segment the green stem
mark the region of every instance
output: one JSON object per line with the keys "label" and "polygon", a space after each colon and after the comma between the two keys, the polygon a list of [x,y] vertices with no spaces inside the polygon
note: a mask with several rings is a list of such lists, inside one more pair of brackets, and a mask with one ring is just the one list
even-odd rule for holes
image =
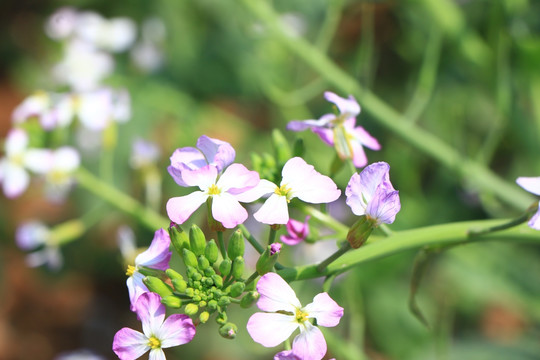
{"label": "green stem", "polygon": [[246,279],[245,284],[246,286],[256,279],[259,275],[257,271],[255,271],[255,272],[251,274],[247,280]]}
{"label": "green stem", "polygon": [[85,169],[81,167],[75,174],[78,185],[127,214],[131,215],[150,230],[154,230],[157,228],[168,228],[170,221],[168,219],[150,209],[145,207],[136,200],[103,181]]}
{"label": "green stem", "polygon": [[323,271],[319,272],[316,265],[299,266],[283,269],[277,272],[288,282],[321,277],[336,273],[342,273],[365,262],[385,257],[410,250],[428,246],[436,246],[455,245],[485,241],[496,241],[517,242],[540,243],[539,232],[524,225],[475,237],[469,237],[470,229],[496,226],[508,221],[494,220],[482,220],[444,224],[402,231],[395,231],[388,237],[366,244],[358,249],[346,253],[326,267]]}
{"label": "green stem", "polygon": [[251,234],[247,228],[242,224],[238,226],[241,231],[242,231],[243,235],[259,254],[262,254],[264,251],[264,249],[259,243]]}
{"label": "green stem", "polygon": [[317,266],[317,271],[320,272],[324,271],[327,267],[330,264],[344,254],[351,249],[351,246],[349,242],[345,242],[340,249],[339,249],[333,254],[323,261],[318,265]]}
{"label": "green stem", "polygon": [[275,241],[277,231],[271,226],[270,228],[268,241],[268,245],[270,245],[274,243]]}
{"label": "green stem", "polygon": [[217,231],[217,235],[219,248],[223,259],[225,259],[227,258],[227,254],[225,245],[224,241],[223,232],[221,231]]}
{"label": "green stem", "polygon": [[305,205],[300,208],[304,213],[311,216],[311,218],[328,227],[332,229],[337,232],[335,233],[342,234],[346,234],[349,230],[349,228],[332,217],[308,205]]}
{"label": "green stem", "polygon": [[494,232],[499,231],[505,230],[519,225],[526,222],[535,214],[538,209],[538,202],[536,202],[522,215],[520,217],[511,220],[505,223],[490,227],[482,228],[471,228],[468,233],[470,237],[473,237],[483,235]]}

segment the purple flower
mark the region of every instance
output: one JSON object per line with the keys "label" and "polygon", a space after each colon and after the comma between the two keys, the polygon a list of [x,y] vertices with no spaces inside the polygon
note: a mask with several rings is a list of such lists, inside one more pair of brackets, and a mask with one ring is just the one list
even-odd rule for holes
{"label": "purple flower", "polygon": [[124,328],[120,330],[115,334],[113,342],[113,350],[121,360],[133,360],[138,358],[148,351],[150,351],[149,358],[153,360],[165,360],[166,358],[162,349],[181,345],[190,342],[195,335],[196,331],[191,319],[187,315],[179,314],[174,314],[165,319],[165,306],[160,303],[160,298],[157,294],[148,292],[142,295],[138,300],[135,306],[135,310],[142,323],[143,333],[129,328]]}
{"label": "purple flower", "polygon": [[274,256],[276,253],[279,254],[282,246],[280,243],[272,243],[270,246],[270,256]]}
{"label": "purple flower", "polygon": [[178,185],[186,187],[191,185],[186,184],[183,178],[183,174],[200,169],[205,166],[210,165],[217,167],[218,173],[221,172],[234,161],[235,155],[235,151],[229,143],[203,135],[197,141],[197,148],[189,147],[180,148],[175,151],[170,158],[171,164],[168,168],[168,171]]}
{"label": "purple flower", "polygon": [[266,347],[274,347],[285,341],[298,327],[301,333],[295,337],[292,347],[292,354],[303,360],[321,360],[325,355],[327,348],[325,339],[321,331],[311,323],[310,319],[316,319],[318,325],[328,327],[336,326],[343,315],[343,309],[325,293],[320,293],[314,297],[313,302],[304,307],[300,303],[293,289],[276,273],[267,273],[260,278],[257,285],[257,290],[260,295],[257,305],[262,312],[253,314],[248,321],[247,330],[253,340]]}
{"label": "purple flower", "polygon": [[346,189],[347,203],[351,208],[354,214],[360,216],[365,215],[373,221],[375,226],[384,223],[390,224],[394,222],[396,214],[399,212],[401,206],[398,191],[394,189],[390,181],[389,176],[390,166],[384,162],[378,162],[368,166],[359,174],[354,174],[351,178]]}
{"label": "purple flower", "polygon": [[309,230],[308,221],[310,219],[310,215],[306,216],[304,223],[299,221],[291,218],[287,223],[286,226],[288,234],[280,237],[281,241],[286,244],[292,246],[296,245],[305,240],[309,234]]}
{"label": "purple flower", "polygon": [[304,202],[313,203],[328,203],[334,201],[340,196],[341,192],[331,178],[323,175],[316,171],[313,166],[308,164],[301,157],[294,157],[286,162],[282,171],[282,180],[279,187],[268,180],[261,180],[258,186],[240,195],[240,201],[250,202],[255,200],[266,194],[271,194],[270,196],[262,206],[254,215],[255,219],[261,223],[270,224],[285,224],[289,221],[288,204],[290,200],[297,197]]}
{"label": "purple flower", "polygon": [[[527,191],[539,196],[540,196],[540,177],[519,177],[516,181],[517,184]],[[535,215],[534,214],[528,223],[529,227],[534,228],[532,229],[540,230],[540,204],[539,208]]]}
{"label": "purple flower", "polygon": [[[140,267],[144,267],[165,271],[170,266],[168,265],[172,254],[169,250],[170,244],[170,238],[168,232],[163,229],[158,229],[155,234],[151,244],[147,250],[141,253],[135,258],[134,265],[128,265],[126,275],[128,276],[127,283],[131,304],[132,310],[135,310],[135,305],[139,297],[143,294],[149,291],[145,284],[143,283],[144,275],[139,272]],[[128,247],[125,243],[125,239],[122,239],[124,249]]]}
{"label": "purple flower", "polygon": [[335,104],[340,112],[337,116],[333,114],[325,114],[318,120],[291,121],[287,126],[287,130],[298,131],[310,129],[314,132],[326,143],[331,146],[334,146],[338,154],[341,159],[351,159],[356,167],[361,167],[367,165],[367,158],[363,148],[365,146],[373,150],[380,150],[380,144],[361,126],[355,127],[356,120],[355,118],[360,112],[360,107],[354,98],[351,96],[347,99],[342,98],[331,92],[325,92],[324,95],[327,100]]}
{"label": "purple flower", "polygon": [[218,177],[218,166],[204,166],[197,170],[182,172],[182,179],[187,186],[198,186],[201,191],[196,191],[188,195],[169,199],[166,206],[169,218],[176,223],[181,224],[185,222],[191,215],[195,211],[206,201],[210,198],[212,199],[212,215],[214,219],[222,223],[225,228],[232,228],[246,220],[248,215],[246,210],[240,205],[239,200],[242,201],[239,197],[243,192],[256,186],[260,181],[258,173],[254,171],[250,171],[244,166],[240,164],[232,164],[226,169],[222,175]]}

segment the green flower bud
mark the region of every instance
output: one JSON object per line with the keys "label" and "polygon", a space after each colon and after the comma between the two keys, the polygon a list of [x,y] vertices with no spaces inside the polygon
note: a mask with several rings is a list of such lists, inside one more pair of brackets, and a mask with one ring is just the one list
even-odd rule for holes
{"label": "green flower bud", "polygon": [[211,276],[212,279],[214,284],[217,288],[221,288],[223,285],[223,278],[220,276],[216,274],[215,274]]}
{"label": "green flower bud", "polygon": [[236,297],[240,296],[243,292],[245,287],[245,283],[241,282],[236,282],[231,286],[229,295],[232,297]]}
{"label": "green flower bud", "polygon": [[272,141],[274,148],[277,160],[279,164],[283,164],[291,158],[291,151],[289,143],[280,130],[274,129],[272,132]]}
{"label": "green flower bud", "polygon": [[244,270],[245,265],[243,257],[239,256],[234,259],[232,267],[231,275],[232,275],[234,279],[239,279],[242,277]]}
{"label": "green flower bud", "polygon": [[206,268],[210,267],[210,264],[208,260],[204,255],[200,255],[197,260],[198,260],[198,267],[199,269],[204,271]]}
{"label": "green flower bud", "polygon": [[349,231],[347,235],[347,240],[350,244],[352,248],[356,249],[363,245],[369,237],[373,229],[374,223],[365,215],[361,215],[357,221],[353,224]]}
{"label": "green flower bud", "polygon": [[243,258],[245,247],[244,238],[242,233],[241,230],[235,230],[237,231],[233,232],[229,240],[227,251],[228,252],[228,256],[232,259],[234,259],[239,256]]}
{"label": "green flower bud", "polygon": [[211,276],[216,274],[215,270],[211,267],[209,267],[205,269],[204,272],[205,275],[211,277]]}
{"label": "green flower bud", "polygon": [[230,303],[231,302],[229,297],[227,296],[222,296],[218,301],[218,305],[221,307],[225,307],[229,305]]}
{"label": "green flower bud", "polygon": [[210,287],[215,284],[214,283],[213,278],[209,277],[207,277],[203,279],[203,282],[206,287]]}
{"label": "green flower bud", "polygon": [[230,323],[226,323],[219,328],[219,334],[223,337],[227,339],[233,339],[236,337],[237,331],[238,330],[236,325],[232,323],[228,322]]}
{"label": "green flower bud", "polygon": [[144,283],[150,291],[159,294],[162,298],[168,296],[172,295],[172,289],[160,279],[154,276],[148,276],[143,279]]}
{"label": "green flower bud", "polygon": [[200,307],[198,308],[203,308],[207,306],[207,303],[204,299],[200,301],[198,305]]}
{"label": "green flower bud", "polygon": [[205,256],[211,264],[213,264],[217,261],[219,253],[219,249],[214,239],[211,239],[206,245],[205,252]]}
{"label": "green flower bud", "polygon": [[216,300],[210,300],[207,305],[209,309],[209,310],[214,311],[216,311],[218,307],[218,304]]}
{"label": "green flower bud", "polygon": [[170,268],[165,271],[165,272],[167,276],[171,279],[171,281],[176,279],[183,280],[183,276],[174,270]]}
{"label": "green flower bud", "polygon": [[205,311],[200,313],[199,318],[200,323],[206,323],[208,321],[210,314],[207,312]]}
{"label": "green flower bud", "polygon": [[229,259],[223,259],[220,264],[219,266],[219,270],[222,276],[225,277],[229,275],[232,267],[232,261]]}
{"label": "green flower bud", "polygon": [[193,224],[190,229],[189,234],[189,241],[191,249],[196,256],[202,255],[205,253],[206,241],[204,234],[200,228],[197,225]]}
{"label": "green flower bud", "polygon": [[172,245],[178,254],[183,258],[183,249],[185,248],[189,249],[190,245],[189,244],[189,238],[187,233],[183,231],[183,229],[177,224],[171,222],[169,229],[169,233]]}
{"label": "green flower bud", "polygon": [[202,279],[202,274],[198,272],[196,272],[192,275],[192,279],[195,281],[201,281]]}
{"label": "green flower bud", "polygon": [[263,253],[259,258],[256,264],[256,269],[259,275],[263,275],[271,271],[277,261],[279,253],[281,248],[281,244],[277,243],[272,244],[267,246],[267,247]]}
{"label": "green flower bud", "polygon": [[170,296],[166,296],[161,299],[161,303],[170,308],[179,308],[182,306],[182,302],[181,299],[173,295],[168,295]]}
{"label": "green flower bud", "polygon": [[199,295],[194,295],[192,298],[193,301],[198,302],[202,300],[201,296]]}
{"label": "green flower bud", "polygon": [[195,254],[193,252],[186,248],[184,248],[183,251],[183,257],[185,265],[188,266],[197,267],[198,265],[197,258]]}
{"label": "green flower bud", "polygon": [[181,293],[183,293],[185,292],[187,288],[187,284],[185,280],[176,279],[172,279],[172,284],[175,290]]}
{"label": "green flower bud", "polygon": [[246,295],[242,298],[240,302],[240,306],[243,308],[248,308],[252,306],[259,298],[260,296],[258,292],[254,291],[249,291],[251,292],[246,293]]}
{"label": "green flower bud", "polygon": [[216,322],[221,325],[223,325],[227,322],[228,318],[226,312],[220,312],[216,318]]}
{"label": "green flower bud", "polygon": [[185,310],[184,311],[186,315],[191,316],[195,315],[198,311],[199,309],[197,305],[192,303],[190,303],[185,306]]}
{"label": "green flower bud", "polygon": [[189,297],[193,297],[195,294],[194,289],[190,287],[191,288],[187,288],[185,291],[185,294]]}

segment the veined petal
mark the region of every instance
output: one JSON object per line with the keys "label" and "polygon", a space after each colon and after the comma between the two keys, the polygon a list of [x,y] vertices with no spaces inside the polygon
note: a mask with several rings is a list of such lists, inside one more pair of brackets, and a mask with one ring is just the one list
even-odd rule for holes
{"label": "veined petal", "polygon": [[532,217],[529,221],[528,224],[531,228],[538,230],[540,230],[540,205],[539,208],[537,212]]}
{"label": "veined petal", "polygon": [[290,336],[299,325],[296,321],[294,316],[277,313],[260,313],[260,312],[252,315],[248,321],[247,326],[247,330],[254,341],[266,347],[273,347],[278,345],[288,339]]}
{"label": "veined petal", "polygon": [[118,357],[122,360],[133,360],[138,358],[151,348],[148,345],[148,338],[143,334],[139,332],[129,328],[125,327],[117,332],[114,337],[113,344],[113,350]]}
{"label": "veined petal", "polygon": [[144,334],[148,337],[158,333],[162,325],[165,318],[165,306],[161,302],[161,298],[158,294],[151,292],[146,292],[140,296],[135,305],[135,310],[142,324]]}
{"label": "veined petal", "polygon": [[399,197],[399,193],[396,190],[388,192],[384,190],[384,187],[380,186],[377,190],[374,196],[368,205],[366,209],[366,214],[375,219],[377,219],[377,224],[383,223],[390,224],[394,222],[396,215],[400,210],[401,206]]}
{"label": "veined petal", "polygon": [[205,202],[208,197],[209,196],[201,191],[197,191],[188,195],[179,197],[174,197],[168,200],[166,207],[169,218],[173,221],[179,224],[183,224],[192,214],[194,212]]}
{"label": "veined petal", "polygon": [[161,348],[157,348],[155,349],[151,349],[149,355],[149,360],[166,360],[165,354]]}
{"label": "veined petal", "polygon": [[282,171],[282,180],[281,185],[285,185],[292,190],[292,197],[298,197],[300,200],[311,203],[326,203],[334,201],[340,196],[341,192],[331,178],[321,174],[315,170],[313,166],[308,164],[301,157],[294,157],[285,164]]}
{"label": "veined petal", "polygon": [[247,211],[242,207],[238,201],[233,195],[227,193],[223,193],[212,197],[212,214],[215,220],[220,221],[225,228],[233,228],[237,225],[243,223],[247,219],[248,215]]}
{"label": "veined petal", "polygon": [[201,190],[206,191],[207,188],[216,183],[218,172],[216,167],[212,165],[206,165],[201,168],[190,171],[186,171],[182,172],[182,178],[185,183],[189,186],[198,186]]}
{"label": "veined petal", "polygon": [[255,171],[251,171],[247,169],[244,165],[235,163],[229,166],[220,177],[216,184],[223,191],[228,191],[234,194],[243,192],[254,187],[259,183],[260,179],[259,174]]}
{"label": "veined petal", "polygon": [[540,196],[540,177],[518,177],[516,181],[517,184],[521,187],[527,191]]}
{"label": "veined petal", "polygon": [[197,148],[201,150],[209,164],[213,164],[217,166],[219,173],[228,166],[234,161],[235,157],[235,151],[233,147],[228,143],[224,141],[216,139],[211,138],[203,134],[197,141]]}
{"label": "veined petal", "polygon": [[173,314],[166,319],[156,335],[160,339],[162,348],[167,348],[185,344],[191,341],[195,335],[196,330],[190,317],[182,314]]}
{"label": "veined petal", "polygon": [[326,342],[322,333],[319,329],[308,322],[304,322],[305,328],[298,336],[296,336],[293,342],[292,349],[293,353],[304,360],[321,360],[324,356],[326,354],[327,348]]}
{"label": "veined petal", "polygon": [[360,127],[357,127],[352,130],[352,134],[354,134],[354,136],[362,145],[367,147],[373,150],[380,150],[381,146],[378,141],[367,132],[363,127],[359,126]]}
{"label": "veined petal", "polygon": [[205,158],[201,151],[193,147],[183,147],[175,150],[170,158],[171,166],[176,167],[180,164],[184,164],[190,169],[194,170],[202,167],[208,165],[208,163]]}
{"label": "veined petal", "polygon": [[257,283],[257,290],[260,295],[257,305],[260,310],[269,312],[282,311],[287,311],[295,314],[297,309],[301,309],[301,305],[294,291],[286,281],[281,278],[278,274],[270,272],[262,276]]}
{"label": "veined petal", "polygon": [[323,94],[327,101],[334,103],[338,108],[341,114],[345,115],[345,117],[355,117],[359,114],[361,110],[359,105],[352,95],[349,95],[349,98],[342,98],[334,93],[328,91]]}
{"label": "veined petal", "polygon": [[271,225],[276,224],[286,224],[289,220],[289,216],[286,196],[280,195],[274,193],[268,198],[258,211],[253,214],[254,218],[258,221],[262,223]]}
{"label": "veined petal", "polygon": [[396,190],[392,186],[389,179],[389,172],[390,166],[384,162],[378,162],[368,166],[359,174],[353,174],[348,184],[345,192],[347,197],[346,203],[350,206],[354,214],[359,216],[364,214],[368,203],[370,202],[373,197],[378,186],[383,182],[387,183],[388,191]]}
{"label": "veined petal", "polygon": [[267,194],[273,193],[278,187],[273,183],[265,179],[261,179],[258,184],[254,187],[250,189],[240,193],[234,195],[236,199],[242,202],[252,202],[258,199]]}
{"label": "veined petal", "polygon": [[337,325],[343,315],[344,309],[337,304],[326,292],[318,294],[314,297],[313,302],[304,307],[303,310],[309,314],[308,317],[311,318],[315,318],[317,321],[317,325],[322,326],[329,327],[333,327]]}
{"label": "veined petal", "polygon": [[130,306],[132,311],[136,311],[135,306],[140,296],[145,293],[150,291],[143,282],[144,275],[136,271],[133,275],[127,278],[126,283],[128,290],[131,306]]}
{"label": "veined petal", "polygon": [[5,195],[9,198],[14,198],[19,196],[25,191],[29,184],[30,178],[27,172],[21,167],[7,162],[4,167],[3,182],[3,188]]}
{"label": "veined petal", "polygon": [[168,267],[172,252],[168,250],[170,246],[170,238],[168,232],[163,229],[158,229],[155,233],[153,240],[148,249],[136,257],[135,262],[136,266],[142,266],[165,271]]}

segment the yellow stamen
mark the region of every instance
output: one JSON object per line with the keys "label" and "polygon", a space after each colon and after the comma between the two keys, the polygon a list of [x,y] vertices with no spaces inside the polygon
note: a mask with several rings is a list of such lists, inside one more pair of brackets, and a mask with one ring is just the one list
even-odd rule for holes
{"label": "yellow stamen", "polygon": [[158,340],[155,336],[151,336],[149,340],[148,345],[151,349],[157,349],[161,347],[161,343],[159,339]]}
{"label": "yellow stamen", "polygon": [[133,276],[133,275],[136,270],[136,268],[134,266],[130,265],[127,266],[126,275],[129,277]]}
{"label": "yellow stamen", "polygon": [[291,188],[287,187],[287,184],[285,184],[280,187],[276,187],[274,193],[281,196],[285,196],[287,198],[287,202],[290,202],[289,195],[290,191],[291,193]]}
{"label": "yellow stamen", "polygon": [[297,309],[296,311],[296,315],[295,317],[297,322],[302,323],[308,320],[308,313],[305,312],[300,309]]}
{"label": "yellow stamen", "polygon": [[214,184],[208,188],[208,195],[219,195],[221,192],[221,190]]}

